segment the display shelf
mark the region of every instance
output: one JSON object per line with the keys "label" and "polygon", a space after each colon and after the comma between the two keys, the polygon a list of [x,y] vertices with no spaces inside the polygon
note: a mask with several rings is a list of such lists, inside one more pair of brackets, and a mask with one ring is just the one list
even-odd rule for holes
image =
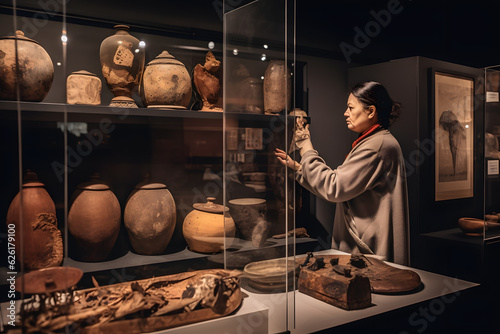
{"label": "display shelf", "polygon": [[[150,118],[181,118],[208,119],[223,120],[223,112],[211,112],[191,110],[173,109],[128,108],[121,108],[98,105],[71,105],[60,103],[26,102],[20,102],[19,107],[21,111],[23,120],[48,121],[61,118],[65,111],[68,115],[68,119],[84,116],[88,117],[93,116],[106,116],[115,117],[124,122],[133,123],[144,123]],[[252,114],[244,113],[226,113],[227,119],[232,119],[244,121],[263,122],[269,123],[279,118],[283,118],[283,115]],[[1,118],[8,118],[17,119],[18,103],[14,101],[0,101]]]}

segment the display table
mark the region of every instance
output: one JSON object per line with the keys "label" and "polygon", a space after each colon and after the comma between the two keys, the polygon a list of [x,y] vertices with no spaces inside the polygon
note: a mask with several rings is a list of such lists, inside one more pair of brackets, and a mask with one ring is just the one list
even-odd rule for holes
{"label": "display table", "polygon": [[[220,333],[234,334],[241,333],[279,333],[288,330],[298,334],[315,332],[347,324],[388,312],[410,306],[424,303],[431,314],[435,310],[440,312],[455,301],[462,291],[478,286],[477,284],[420,270],[411,269],[420,276],[422,283],[421,288],[414,293],[393,295],[372,294],[372,306],[358,310],[345,310],[331,305],[299,292],[298,290],[278,293],[259,293],[258,291],[242,288],[245,296],[242,305],[234,314],[221,318],[157,332],[155,333],[183,334],[201,332],[205,334]],[[345,253],[334,250],[326,250],[313,253],[317,255],[337,255]],[[2,303],[3,324],[6,323],[7,307],[9,303]],[[403,266],[392,264],[397,267],[405,269],[410,269]],[[301,255],[296,258],[305,256]]]}
{"label": "display table", "polygon": [[[372,294],[372,300],[373,306],[358,310],[345,310],[331,305],[299,292],[289,292],[289,307],[293,308],[295,304],[295,310],[290,310],[288,315],[289,323],[289,330],[293,333],[310,333],[338,326],[408,306],[428,301],[428,306],[432,311],[433,307],[439,309],[454,301],[461,291],[477,286],[478,284],[452,278],[420,270],[411,269],[419,274],[422,282],[422,290],[411,294],[395,295],[388,295]],[[262,294],[244,291],[250,296],[243,302],[258,305],[266,305],[269,309],[269,333],[276,333],[284,331],[285,310],[283,306],[286,297],[284,293],[278,294]],[[333,255],[345,253],[334,250],[325,250],[313,254]],[[293,314],[295,314],[295,328],[293,328]],[[393,264],[394,266],[405,269],[409,268]]]}

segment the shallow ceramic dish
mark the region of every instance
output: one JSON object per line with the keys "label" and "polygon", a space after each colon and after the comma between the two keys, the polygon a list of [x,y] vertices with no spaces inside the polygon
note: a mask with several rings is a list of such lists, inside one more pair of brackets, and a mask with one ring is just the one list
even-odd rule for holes
{"label": "shallow ceramic dish", "polygon": [[483,229],[490,230],[500,227],[500,223],[492,221],[473,218],[467,217],[463,217],[458,220],[458,224],[461,230],[463,231],[465,235],[472,236],[483,236]]}
{"label": "shallow ceramic dish", "polygon": [[287,279],[289,284],[293,282],[293,275],[299,273],[299,264],[294,262],[293,260],[279,259],[272,259],[263,261],[253,262],[246,265],[244,269],[245,276],[248,278],[249,285],[260,290],[265,290],[282,288],[285,286]]}

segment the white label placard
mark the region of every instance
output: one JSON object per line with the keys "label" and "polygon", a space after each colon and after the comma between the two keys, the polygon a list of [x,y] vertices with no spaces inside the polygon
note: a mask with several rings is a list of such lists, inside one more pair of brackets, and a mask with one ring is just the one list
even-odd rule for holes
{"label": "white label placard", "polygon": [[499,175],[499,160],[488,160],[487,170],[487,174],[490,175]]}
{"label": "white label placard", "polygon": [[499,92],[494,92],[488,91],[486,94],[486,102],[498,102],[500,101],[499,96]]}

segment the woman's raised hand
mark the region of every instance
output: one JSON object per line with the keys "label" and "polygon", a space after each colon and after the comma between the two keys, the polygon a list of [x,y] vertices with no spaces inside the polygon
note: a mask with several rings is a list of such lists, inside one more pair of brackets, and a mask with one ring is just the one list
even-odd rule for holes
{"label": "woman's raised hand", "polygon": [[280,149],[276,148],[275,150],[275,154],[279,161],[284,165],[290,168],[297,170],[299,170],[300,166],[300,164],[294,160],[288,155],[287,156],[286,152]]}

